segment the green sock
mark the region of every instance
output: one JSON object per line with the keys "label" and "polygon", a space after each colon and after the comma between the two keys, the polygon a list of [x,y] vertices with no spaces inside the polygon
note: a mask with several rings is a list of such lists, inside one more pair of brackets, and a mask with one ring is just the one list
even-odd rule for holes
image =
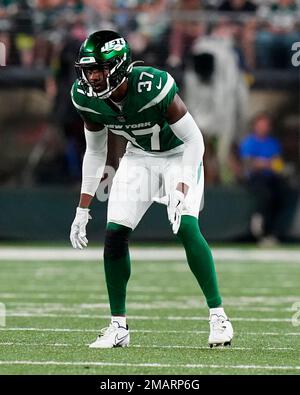
{"label": "green sock", "polygon": [[111,312],[111,316],[126,315],[126,290],[131,271],[130,257],[128,247],[128,239],[132,230],[127,227],[113,223],[108,223],[105,241],[104,256],[104,265],[106,281],[110,305]]}
{"label": "green sock", "polygon": [[188,263],[190,268],[195,276],[205,296],[208,307],[213,308],[221,306],[222,300],[219,292],[216,272],[212,255],[209,247],[200,230],[197,218],[191,216],[185,215],[181,217],[181,222],[178,234],[179,239],[181,240],[185,249]]}

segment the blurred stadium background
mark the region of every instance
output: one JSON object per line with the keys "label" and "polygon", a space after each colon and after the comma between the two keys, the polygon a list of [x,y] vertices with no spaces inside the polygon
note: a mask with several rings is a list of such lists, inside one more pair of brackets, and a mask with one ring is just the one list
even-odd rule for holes
{"label": "blurred stadium background", "polygon": [[[251,130],[251,121],[256,114],[267,111],[273,118],[273,133],[281,143],[283,161],[278,170],[284,180],[286,189],[284,201],[276,219],[276,235],[279,240],[291,242],[300,240],[300,204],[299,196],[300,174],[300,113],[299,84],[300,14],[299,1],[285,0],[222,1],[216,0],[114,0],[0,0],[0,40],[5,51],[6,66],[0,68],[0,200],[1,204],[0,240],[45,240],[66,241],[77,202],[81,175],[81,160],[85,149],[81,120],[72,106],[69,95],[70,88],[75,78],[74,63],[79,45],[88,34],[96,30],[107,29],[117,30],[129,39],[135,59],[142,59],[147,64],[168,70],[175,78],[180,88],[180,92],[201,128],[206,141],[206,185],[205,208],[200,218],[202,229],[209,241],[256,241],[255,218],[260,196],[250,192],[246,185],[239,150],[240,143]],[[135,233],[135,240],[172,240],[166,217],[158,207],[153,207]],[[103,235],[105,216],[105,204],[95,204],[94,221],[89,225],[90,240],[99,240]],[[152,231],[154,222],[156,231]]]}

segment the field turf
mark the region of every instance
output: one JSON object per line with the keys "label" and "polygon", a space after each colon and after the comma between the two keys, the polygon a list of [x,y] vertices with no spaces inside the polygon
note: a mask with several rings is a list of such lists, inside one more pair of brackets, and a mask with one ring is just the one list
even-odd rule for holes
{"label": "field turf", "polygon": [[[0,374],[98,374],[102,375],[157,374],[195,374],[300,374],[299,350],[300,346],[300,258],[300,250],[294,249],[280,251],[284,259],[278,259],[278,250],[267,251],[268,255],[262,259],[258,249],[238,250],[233,258],[223,256],[215,258],[224,304],[234,326],[235,336],[231,348],[210,349],[207,344],[208,336],[207,311],[202,294],[182,255],[170,260],[167,253],[162,260],[157,260],[161,247],[150,250],[140,249],[141,260],[134,257],[132,264],[132,274],[128,288],[128,322],[131,332],[131,344],[129,348],[118,348],[107,350],[88,349],[87,345],[94,340],[99,330],[108,324],[109,312],[102,262],[93,259],[81,258],[74,260],[62,256],[49,261],[46,249],[43,257],[31,259],[26,248],[18,248],[19,257],[7,258],[0,247],[0,309],[6,310],[6,319],[0,316]],[[152,260],[152,250],[156,255],[156,259]]]}

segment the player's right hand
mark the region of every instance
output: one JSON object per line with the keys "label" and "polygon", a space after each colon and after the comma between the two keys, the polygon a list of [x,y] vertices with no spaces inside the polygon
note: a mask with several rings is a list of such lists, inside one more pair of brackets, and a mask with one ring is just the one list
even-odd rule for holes
{"label": "player's right hand", "polygon": [[168,217],[170,222],[172,226],[173,233],[177,235],[180,225],[181,217],[185,196],[182,192],[176,189],[176,190],[171,193],[167,194],[166,196],[153,198],[153,201],[167,206]]}
{"label": "player's right hand", "polygon": [[86,226],[90,218],[91,219],[92,218],[89,213],[90,209],[77,207],[76,211],[76,215],[71,227],[70,238],[71,243],[73,247],[73,248],[77,248],[82,249],[87,246],[88,242],[88,240],[86,237]]}

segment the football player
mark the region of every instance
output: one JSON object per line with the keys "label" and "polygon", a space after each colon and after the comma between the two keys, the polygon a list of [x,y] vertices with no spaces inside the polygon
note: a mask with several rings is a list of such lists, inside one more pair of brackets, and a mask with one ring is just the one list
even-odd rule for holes
{"label": "football player", "polygon": [[[70,237],[73,247],[81,249],[87,247],[86,226],[90,218],[89,207],[98,187],[105,166],[107,153],[107,134],[112,133],[125,137],[128,141],[126,150],[113,181],[108,203],[107,222],[104,251],[104,268],[111,312],[111,322],[90,346],[92,348],[109,348],[129,345],[129,331],[126,321],[126,289],[131,269],[128,242],[131,234],[145,213],[154,201],[165,204],[172,229],[184,246],[188,263],[204,294],[209,310],[210,331],[208,343],[211,347],[230,344],[233,336],[232,326],[224,311],[218,286],[214,263],[210,249],[199,228],[198,218],[204,187],[204,174],[202,160],[204,149],[202,134],[177,92],[176,83],[170,74],[152,67],[138,66],[131,59],[131,52],[127,41],[117,33],[112,31],[99,31],[90,35],[81,46],[76,66],[78,78],[73,85],[71,93],[73,103],[84,121],[86,148],[82,168],[82,182],[80,200],[71,229]],[[142,197],[137,195],[137,190],[144,192]]]}

